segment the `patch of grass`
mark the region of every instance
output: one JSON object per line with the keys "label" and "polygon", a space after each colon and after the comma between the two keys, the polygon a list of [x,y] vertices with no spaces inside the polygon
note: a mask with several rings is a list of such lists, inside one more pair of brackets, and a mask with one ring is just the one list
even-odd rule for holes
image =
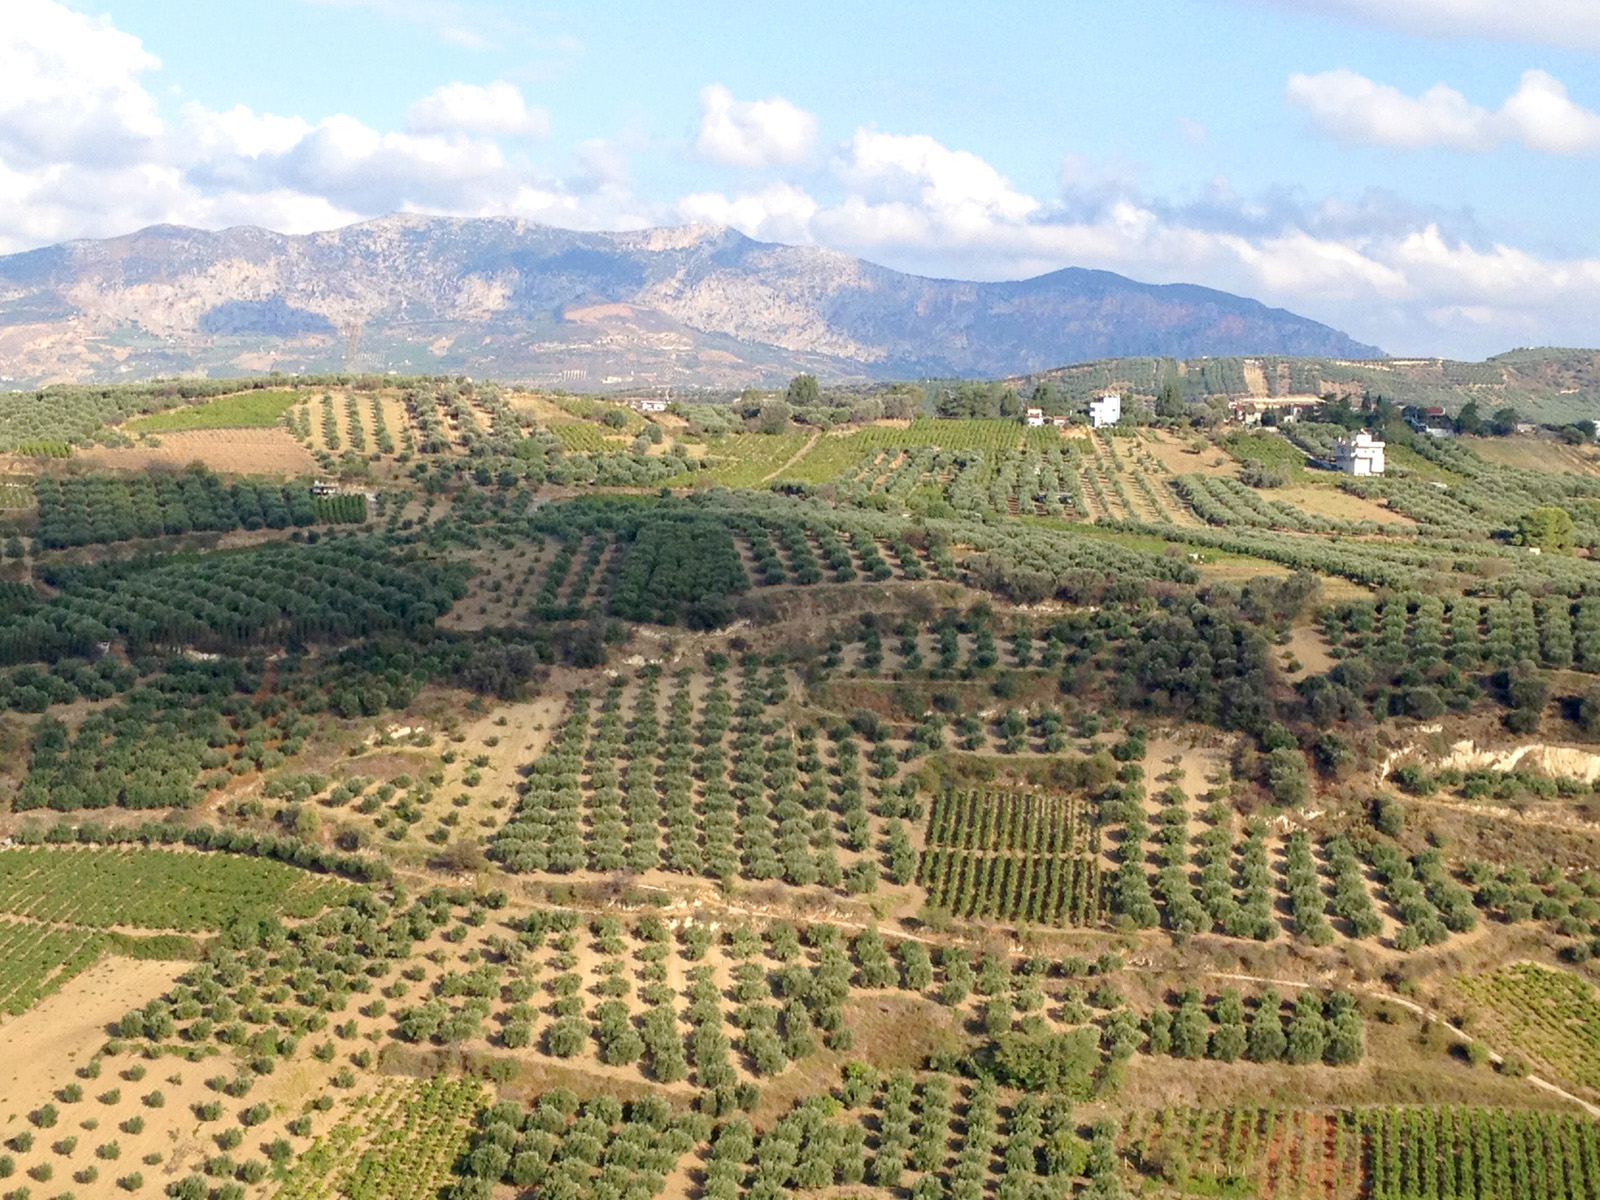
{"label": "patch of grass", "polygon": [[1437,481],[1447,483],[1466,482],[1466,477],[1442,467],[1418,454],[1406,446],[1391,442],[1386,447],[1386,470],[1391,472],[1399,470],[1409,476],[1427,481]]}
{"label": "patch of grass", "polygon": [[598,452],[613,451],[621,448],[627,439],[622,430],[611,430],[594,422],[576,420],[551,422],[547,428],[561,443],[563,450],[581,452]]}
{"label": "patch of grass", "polygon": [[1307,475],[1304,456],[1287,438],[1275,433],[1254,433],[1238,435],[1225,439],[1223,446],[1240,462],[1257,462],[1270,466],[1282,467],[1294,480],[1304,480]]}
{"label": "patch of grass", "polygon": [[175,409],[129,421],[122,429],[130,434],[171,432],[206,429],[245,428],[269,428],[278,424],[284,413],[301,398],[298,393],[288,390],[254,390],[216,399],[200,405]]}

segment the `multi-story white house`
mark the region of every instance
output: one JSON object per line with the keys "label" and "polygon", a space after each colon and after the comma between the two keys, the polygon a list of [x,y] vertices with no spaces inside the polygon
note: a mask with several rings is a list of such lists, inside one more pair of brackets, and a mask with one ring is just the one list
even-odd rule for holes
{"label": "multi-story white house", "polygon": [[1046,423],[1045,414],[1041,408],[1031,407],[1026,410],[1025,414],[1026,424],[1031,427],[1042,427]]}
{"label": "multi-story white house", "polygon": [[1384,474],[1385,464],[1384,457],[1385,443],[1374,438],[1370,432],[1362,430],[1350,438],[1337,439],[1334,445],[1334,464],[1339,471],[1356,476],[1376,476]]}
{"label": "multi-story white house", "polygon": [[1106,393],[1098,398],[1090,401],[1089,412],[1091,426],[1096,429],[1116,425],[1122,416],[1121,395],[1114,393]]}

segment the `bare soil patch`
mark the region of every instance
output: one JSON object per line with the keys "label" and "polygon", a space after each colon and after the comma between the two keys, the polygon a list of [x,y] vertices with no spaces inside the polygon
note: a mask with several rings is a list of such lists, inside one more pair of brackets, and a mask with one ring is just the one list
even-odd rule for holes
{"label": "bare soil patch", "polygon": [[107,1039],[107,1026],[129,1010],[170,989],[188,964],[106,957],[77,977],[67,989],[48,997],[26,1013],[0,1023],[0,1055],[6,1066],[0,1073],[0,1131],[9,1137],[27,1111],[48,1099],[51,1092],[72,1081],[74,1071],[90,1059]]}
{"label": "bare soil patch", "polygon": [[1190,443],[1198,445],[1202,439],[1181,440],[1161,431],[1155,431],[1155,436],[1142,447],[1175,474],[1196,473],[1233,477],[1237,476],[1238,464],[1224,451],[1207,440],[1203,450],[1197,453],[1189,449]]}
{"label": "bare soil patch", "polygon": [[1331,669],[1335,662],[1328,652],[1328,648],[1317,628],[1313,625],[1301,624],[1293,628],[1287,650],[1302,665],[1299,674],[1321,674]]}
{"label": "bare soil patch", "polygon": [[315,474],[319,468],[313,456],[283,428],[184,431],[160,434],[160,446],[139,445],[123,449],[97,447],[79,452],[78,457],[97,466],[118,470],[138,471],[158,467],[180,468],[198,460],[214,471],[230,474],[301,475]]}

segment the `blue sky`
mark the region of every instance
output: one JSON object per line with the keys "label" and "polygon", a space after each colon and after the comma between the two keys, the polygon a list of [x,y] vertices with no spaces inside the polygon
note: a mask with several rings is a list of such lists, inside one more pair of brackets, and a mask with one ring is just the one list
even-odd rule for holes
{"label": "blue sky", "polygon": [[1591,0],[1130,0],[1115,3],[815,3],[784,7],[709,2],[647,5],[406,0],[11,0],[0,34],[0,76],[17,82],[0,99],[0,249],[16,250],[76,236],[106,236],[164,220],[214,227],[246,222],[301,233],[398,210],[512,216],[593,229],[710,220],[765,239],[826,245],[912,272],[1008,279],[1074,264],[1226,288],[1327,321],[1394,353],[1476,357],[1521,344],[1600,344],[1600,237],[1591,213],[1600,182],[1600,5]]}

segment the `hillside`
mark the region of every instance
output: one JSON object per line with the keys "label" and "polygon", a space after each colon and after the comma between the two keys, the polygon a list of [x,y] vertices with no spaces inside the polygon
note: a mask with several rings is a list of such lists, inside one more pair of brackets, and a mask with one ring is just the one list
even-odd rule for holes
{"label": "hillside", "polygon": [[[6,1200],[497,1200],[840,1200],[1566,1200],[1600,1198],[1600,465],[1547,435],[1440,441],[1395,430],[1386,475],[1358,479],[1310,467],[1343,428],[1311,421],[1249,433],[1177,422],[1103,430],[931,417],[715,433],[684,414],[456,377],[370,376],[176,381],[0,393],[0,1048],[12,1049],[0,1170]],[[1517,370],[1576,373],[1563,359],[1521,354]],[[287,302],[265,314],[281,328],[306,321]]]}
{"label": "hillside", "polygon": [[1477,363],[1438,359],[1392,359],[1365,361],[1323,357],[1219,356],[1199,358],[1119,357],[1083,362],[1019,376],[1007,381],[1026,391],[1045,379],[1080,402],[1110,387],[1153,397],[1169,376],[1176,376],[1190,397],[1319,395],[1383,396],[1400,405],[1439,405],[1454,413],[1471,400],[1485,413],[1510,405],[1529,418],[1552,424],[1593,418],[1600,413],[1600,352],[1592,349],[1538,348],[1514,350]]}
{"label": "hillside", "polygon": [[733,386],[781,380],[801,369],[838,381],[933,376],[990,377],[1113,355],[1281,354],[1371,358],[1381,353],[1319,323],[1237,296],[1191,285],[1144,285],[1108,272],[1068,269],[1024,281],[984,283],[931,279],[899,273],[832,250],[759,243],[728,229],[698,226],[619,233],[581,233],[514,220],[395,216],[298,238],[249,227],[210,232],[163,225],[109,240],[73,242],[0,258],[0,380],[18,384],[144,379],[162,375],[347,370],[466,373],[593,388],[637,383]]}

